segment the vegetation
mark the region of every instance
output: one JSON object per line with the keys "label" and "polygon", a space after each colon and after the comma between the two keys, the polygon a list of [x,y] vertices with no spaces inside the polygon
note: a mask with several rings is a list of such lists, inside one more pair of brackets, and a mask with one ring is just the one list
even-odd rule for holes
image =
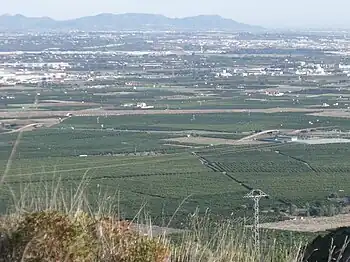
{"label": "vegetation", "polygon": [[[55,211],[43,211],[26,214],[17,217],[15,222],[12,217],[3,219],[3,233],[5,230],[7,236],[6,243],[3,241],[2,246],[6,251],[1,253],[0,258],[7,261],[107,261],[139,261],[160,262],[165,261],[170,254],[169,247],[159,239],[142,236],[132,230],[129,223],[117,221],[111,218],[97,218],[89,217],[86,213],[78,212],[73,216]],[[11,227],[7,227],[10,223]]]}
{"label": "vegetation", "polygon": [[[42,50],[36,54],[22,52],[0,57],[4,70],[0,93],[0,251],[8,261],[64,261],[169,262],[264,261],[289,262],[296,261],[310,235],[287,232],[262,231],[260,255],[251,240],[253,202],[243,197],[252,189],[261,189],[270,196],[261,200],[261,222],[274,222],[281,219],[311,216],[332,216],[341,212],[349,212],[350,198],[350,183],[349,144],[312,145],[285,141],[313,138],[307,142],[313,144],[320,138],[350,138],[349,103],[349,74],[337,64],[349,65],[349,58],[329,53],[324,47],[324,36],[307,35],[311,45],[320,44],[321,49],[280,49],[281,34],[238,34],[233,37],[246,47],[223,48],[216,40],[223,37],[232,43],[232,37],[219,33],[201,33],[198,37],[189,32],[159,34],[86,32],[74,34],[3,35],[0,47],[4,50]],[[176,233],[169,235],[159,233],[144,235],[134,228],[140,225],[155,225],[164,227]],[[38,74],[55,73],[65,73],[45,80],[36,76],[38,83],[13,84]],[[58,60],[69,61],[70,68],[55,70],[50,67]],[[301,39],[299,33],[286,36],[291,46]],[[125,52],[131,50],[153,50],[150,55]],[[282,132],[277,136],[259,132],[277,129]],[[137,107],[137,103],[145,103],[154,109],[148,110]],[[261,49],[260,40],[272,43],[271,47]],[[321,65],[327,74],[317,74]],[[161,51],[176,50],[176,55]],[[223,70],[232,75],[227,77],[222,74]]]}
{"label": "vegetation", "polygon": [[[143,221],[147,228],[147,232],[155,232],[150,223],[150,217],[142,217],[143,209],[130,221],[120,220],[118,213],[110,204],[118,200],[107,201],[103,196],[99,201],[100,205],[94,210],[85,196],[86,189],[85,182],[80,182],[80,188],[74,196],[70,195],[66,187],[62,187],[58,184],[50,189],[22,192],[22,200],[32,199],[30,203],[23,201],[17,202],[14,209],[10,211],[7,216],[3,216],[0,222],[0,229],[2,233],[0,244],[2,261],[96,261],[144,262],[183,261],[236,261],[240,262],[259,261],[260,256],[256,251],[251,242],[251,231],[240,222],[229,221],[213,222],[209,213],[204,216],[195,211],[191,213],[187,230],[173,235],[167,235],[162,233],[143,235],[138,228],[139,223]],[[309,239],[305,236],[281,234],[277,232],[265,232],[264,234],[261,256],[269,261],[296,261],[302,244]]]}
{"label": "vegetation", "polygon": [[[4,212],[12,203],[12,198],[19,199],[18,192],[22,190],[28,182],[32,185],[26,191],[34,191],[42,187],[51,187],[52,182],[58,179],[62,185],[75,191],[84,176],[88,181],[88,197],[91,201],[102,193],[107,196],[120,195],[119,202],[120,213],[123,218],[131,218],[143,205],[152,216],[155,223],[159,225],[167,225],[166,220],[172,217],[176,209],[177,211],[170,225],[182,228],[190,213],[198,207],[201,215],[209,208],[213,214],[217,214],[217,219],[226,218],[249,217],[251,213],[251,203],[242,197],[252,188],[260,188],[269,194],[269,199],[261,201],[265,213],[262,219],[266,221],[276,220],[282,210],[288,212],[291,203],[300,208],[310,207],[310,214],[330,214],[339,212],[339,202],[327,200],[329,195],[336,192],[340,200],[349,194],[348,178],[349,164],[348,159],[349,149],[346,144],[328,145],[287,145],[282,144],[239,146],[219,146],[215,147],[167,149],[151,149],[152,145],[158,143],[170,134],[123,133],[121,136],[116,133],[98,130],[85,132],[75,130],[59,133],[55,129],[24,133],[5,179],[6,185],[0,186],[1,200],[0,208]],[[5,144],[5,139],[11,137],[15,141],[16,137],[13,133],[0,136],[4,140],[2,156],[10,154],[12,144]],[[209,161],[210,166],[203,164],[200,157]],[[126,141],[125,148],[116,146]],[[1,160],[2,166],[6,167],[7,161]],[[189,151],[195,151],[196,155],[192,155]],[[80,153],[88,156],[79,157]],[[140,150],[139,155],[134,153]],[[116,144],[115,150],[111,149]]]}
{"label": "vegetation", "polygon": [[[59,126],[68,128],[71,127],[87,129],[100,129],[102,123],[105,128],[109,128],[133,130],[164,130],[168,131],[185,130],[204,130],[234,132],[246,132],[258,130],[281,129],[301,129],[307,127],[329,127],[340,126],[344,128],[350,127],[350,125],[347,119],[326,117],[319,117],[307,115],[303,113],[275,113],[271,114],[265,113],[247,112],[245,113],[195,114],[194,118],[192,114],[160,115],[145,115],[123,116],[115,116],[101,117],[98,124],[95,117],[74,117],[66,120]],[[312,126],[309,123],[310,121],[314,123]]]}
{"label": "vegetation", "polygon": [[[173,153],[179,151],[184,151],[183,149],[167,145],[162,139],[166,139],[172,137],[172,135],[162,134],[134,133],[121,133],[113,131],[93,130],[73,130],[69,128],[65,130],[57,129],[43,129],[32,132],[24,133],[16,155],[16,159],[40,159],[47,156],[54,157],[64,157],[84,155],[108,155],[141,152],[169,152]],[[5,134],[0,137],[0,159],[6,160],[16,139],[16,134]]]}

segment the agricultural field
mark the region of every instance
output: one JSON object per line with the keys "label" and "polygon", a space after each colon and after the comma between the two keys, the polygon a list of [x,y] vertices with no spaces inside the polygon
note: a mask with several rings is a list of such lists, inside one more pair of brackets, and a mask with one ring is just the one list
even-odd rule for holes
{"label": "agricultural field", "polygon": [[223,149],[216,151],[204,151],[198,153],[212,163],[211,167],[219,172],[226,172],[242,184],[252,188],[260,188],[269,194],[271,198],[277,202],[290,203],[300,206],[313,202],[319,201],[324,202],[330,194],[336,193],[346,197],[349,193],[350,178],[349,176],[350,166],[348,161],[349,149],[347,144],[319,145],[306,145],[297,144],[293,145],[277,145],[269,147],[251,148],[243,148],[235,150],[229,149]]}
{"label": "agricultural field", "polygon": [[[88,155],[106,155],[140,153],[153,153],[174,152],[180,150],[170,145],[166,146],[163,140],[172,137],[172,134],[124,133],[111,131],[91,130],[76,130],[68,129],[63,130],[62,129],[42,129],[31,132],[24,132],[22,136],[15,157],[21,159],[48,157],[46,156],[54,157]],[[17,133],[3,134],[0,138],[0,159],[7,159],[10,151],[18,137]]]}
{"label": "agricultural field", "polygon": [[96,117],[73,117],[65,120],[58,126],[67,128],[72,127],[76,128],[97,129],[101,128],[101,123],[106,128],[137,130],[165,130],[169,131],[186,130],[199,130],[216,131],[237,133],[248,132],[259,130],[282,129],[295,129],[325,127],[335,127],[350,128],[350,122],[346,119],[342,118],[320,117],[308,115],[304,113],[278,113],[280,112],[272,113],[245,112],[243,113],[235,113],[185,114],[167,115],[169,114],[153,115],[133,115],[129,116],[125,115],[118,116]]}
{"label": "agricultural field", "polygon": [[[67,80],[17,84],[0,87],[0,160],[4,182],[0,188],[0,210],[5,212],[27,197],[21,195],[39,194],[49,199],[56,185],[71,195],[84,184],[87,199],[93,210],[102,194],[107,199],[118,199],[111,204],[113,209],[125,218],[132,218],[140,212],[151,216],[156,223],[163,226],[171,222],[174,227],[185,227],[186,220],[195,212],[204,215],[210,211],[217,220],[251,218],[253,202],[242,197],[252,189],[262,189],[270,198],[261,200],[263,219],[273,221],[290,214],[289,209],[292,205],[299,209],[330,205],[329,197],[332,193],[338,200],[349,196],[350,180],[349,143],[317,144],[318,141],[350,141],[350,96],[349,77],[333,67],[341,58],[312,51],[309,57],[292,54],[288,57],[279,53],[253,55],[256,50],[252,50],[252,55],[234,54],[199,53],[165,56],[116,54],[112,56],[102,52],[92,56],[85,54],[75,57],[65,54],[62,59],[73,62],[71,67],[65,69]],[[286,66],[286,58],[296,71],[301,67],[299,59],[307,60],[310,65],[307,70],[314,70],[315,64],[331,63],[329,70],[334,70],[336,75],[294,75]],[[286,75],[275,74],[278,67],[287,70]],[[231,71],[233,77],[221,77],[222,71]],[[42,74],[41,70],[31,68],[30,74]],[[33,58],[24,54],[21,58],[28,62]],[[256,69],[269,71],[265,74],[256,74]],[[195,46],[182,46],[194,52]],[[44,60],[50,52],[43,52]]]}
{"label": "agricultural field", "polygon": [[[350,152],[346,144],[322,145],[313,145],[289,143],[283,144],[264,142],[257,140],[240,140],[261,131],[279,129],[289,131],[324,127],[346,131],[350,129],[349,121],[343,118],[315,116],[309,115],[305,112],[280,112],[276,110],[269,113],[252,112],[184,114],[165,114],[78,116],[67,117],[57,122],[45,118],[40,120],[51,124],[20,132],[5,132],[0,135],[0,159],[4,168],[18,138],[19,142],[13,155],[11,166],[6,172],[5,183],[2,189],[2,201],[1,210],[5,210],[21,199],[21,194],[32,194],[47,190],[52,191],[53,185],[57,184],[68,190],[75,191],[83,182],[91,206],[98,205],[95,201],[101,194],[107,198],[117,198],[118,204],[113,206],[123,217],[131,219],[141,210],[151,216],[157,224],[165,226],[171,221],[173,227],[182,227],[190,214],[198,208],[201,215],[209,210],[219,219],[251,217],[252,203],[242,197],[253,188],[258,188],[269,194],[269,199],[262,200],[263,220],[272,221],[277,218],[276,208],[284,210],[292,204],[300,208],[316,202],[327,202],[327,197],[335,192],[342,196],[349,194],[347,182],[350,186],[348,157]],[[18,128],[25,124],[39,122],[40,118],[15,120],[3,119],[4,123],[18,123]]]}
{"label": "agricultural field", "polygon": [[[348,160],[349,149],[346,144],[325,145],[273,144],[230,145],[177,147],[171,144],[168,140],[179,135],[169,132],[123,132],[98,128],[95,118],[83,117],[73,117],[57,126],[22,133],[17,150],[13,156],[11,168],[6,172],[5,185],[2,189],[3,210],[23,193],[28,194],[49,188],[52,192],[55,181],[63,187],[72,190],[84,182],[89,201],[93,204],[98,194],[102,194],[107,197],[118,196],[118,210],[123,217],[132,218],[142,208],[160,224],[164,225],[172,219],[173,226],[179,226],[187,220],[189,214],[198,208],[203,215],[208,209],[220,219],[236,217],[250,216],[252,203],[242,197],[253,188],[260,188],[270,195],[268,200],[262,200],[262,207],[266,212],[272,208],[288,208],[289,203],[301,207],[318,201],[325,202],[330,194],[336,192],[343,197],[349,194],[350,179],[348,175],[350,168]],[[5,167],[12,148],[18,137],[17,133],[0,135],[2,167]],[[108,124],[116,129],[121,128],[118,124],[117,117],[109,117],[103,120],[114,120]],[[127,119],[137,118],[127,128],[137,128],[138,116],[128,116]],[[264,219],[273,220],[274,214],[269,212]],[[208,161],[209,165],[204,163],[202,159]],[[222,117],[230,119],[227,114]],[[185,118],[180,115],[178,119]],[[159,119],[167,119],[163,116]]]}
{"label": "agricultural field", "polygon": [[[58,181],[66,188],[72,190],[82,183],[87,182],[86,187],[92,206],[94,206],[94,198],[99,194],[112,198],[118,197],[119,212],[125,217],[131,219],[145,203],[145,212],[149,213],[157,221],[169,221],[174,214],[176,221],[185,221],[188,214],[195,211],[198,206],[203,213],[209,208],[215,212],[229,217],[233,210],[238,208],[244,203],[243,195],[248,191],[236,183],[230,183],[227,177],[206,169],[197,158],[188,153],[179,153],[160,156],[120,157],[113,156],[105,157],[69,157],[63,158],[57,157],[37,159],[34,163],[32,159],[15,160],[5,179],[5,187],[2,187],[2,203],[11,203],[14,197],[8,188],[15,192],[15,199],[20,199],[21,189],[25,188],[26,183],[30,185],[23,194],[30,194],[36,191],[43,191],[48,188],[50,192],[55,189],[54,181]],[[3,161],[3,167],[7,163]],[[42,192],[44,196],[48,192]]]}

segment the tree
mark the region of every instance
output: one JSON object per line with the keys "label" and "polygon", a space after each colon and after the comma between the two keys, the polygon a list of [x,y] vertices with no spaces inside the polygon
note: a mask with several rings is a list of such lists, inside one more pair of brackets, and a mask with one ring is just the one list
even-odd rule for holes
{"label": "tree", "polygon": [[289,207],[289,211],[290,215],[296,215],[297,207],[296,205],[291,203]]}
{"label": "tree", "polygon": [[310,204],[308,202],[305,204],[305,208],[307,212],[306,215],[308,218],[310,215]]}
{"label": "tree", "polygon": [[331,193],[328,198],[339,198],[338,194],[336,193]]}
{"label": "tree", "polygon": [[329,216],[333,216],[337,214],[337,211],[335,205],[332,203],[331,202],[328,206],[327,214],[325,215]]}

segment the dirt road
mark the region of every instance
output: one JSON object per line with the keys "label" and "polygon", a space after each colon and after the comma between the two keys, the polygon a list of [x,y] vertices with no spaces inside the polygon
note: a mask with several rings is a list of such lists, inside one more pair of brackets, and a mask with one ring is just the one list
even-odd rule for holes
{"label": "dirt road", "polygon": [[3,134],[7,134],[16,133],[22,131],[29,131],[35,128],[36,125],[38,125],[38,123],[31,123],[33,124],[29,124],[25,126],[21,127],[17,129],[2,133]]}
{"label": "dirt road", "polygon": [[321,112],[316,112],[308,114],[310,115],[316,116],[329,117],[333,117],[346,118],[350,118],[350,111],[348,110],[325,110]]}
{"label": "dirt road", "polygon": [[260,224],[260,227],[265,229],[284,230],[290,231],[309,232],[319,232],[337,228],[342,227],[350,226],[350,214],[345,214],[343,215],[339,215],[331,217],[306,218],[302,219],[290,220],[273,223],[268,223]]}

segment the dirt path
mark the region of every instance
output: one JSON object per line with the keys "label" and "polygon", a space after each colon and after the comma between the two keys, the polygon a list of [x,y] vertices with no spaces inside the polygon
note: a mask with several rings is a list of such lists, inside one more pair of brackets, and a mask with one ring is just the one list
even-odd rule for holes
{"label": "dirt path", "polygon": [[2,121],[5,123],[10,123],[15,124],[22,127],[20,127],[14,130],[8,131],[1,133],[2,134],[6,134],[17,133],[21,131],[30,131],[36,128],[37,127],[52,127],[60,122],[59,119],[49,118],[45,119],[7,119]]}
{"label": "dirt path", "polygon": [[31,123],[33,124],[29,124],[17,129],[10,131],[2,133],[0,134],[8,134],[17,133],[21,131],[30,131],[34,129],[37,124],[38,126],[38,123]]}
{"label": "dirt path", "polygon": [[266,144],[266,142],[257,141],[251,140],[238,140],[228,139],[209,137],[189,137],[185,136],[187,137],[180,137],[168,139],[165,139],[165,141],[175,142],[191,144],[206,145],[242,145],[249,144],[247,145],[258,144]]}
{"label": "dirt path", "polygon": [[350,118],[350,111],[348,110],[324,110],[321,112],[314,112],[307,115],[311,115],[314,116],[331,117],[349,118]]}
{"label": "dirt path", "polygon": [[265,229],[284,230],[292,231],[307,232],[320,232],[341,227],[345,227],[350,226],[350,214],[345,214],[341,215],[330,217],[306,218],[302,219],[299,218],[295,220],[290,220],[273,223],[268,223],[260,224],[260,227]]}

